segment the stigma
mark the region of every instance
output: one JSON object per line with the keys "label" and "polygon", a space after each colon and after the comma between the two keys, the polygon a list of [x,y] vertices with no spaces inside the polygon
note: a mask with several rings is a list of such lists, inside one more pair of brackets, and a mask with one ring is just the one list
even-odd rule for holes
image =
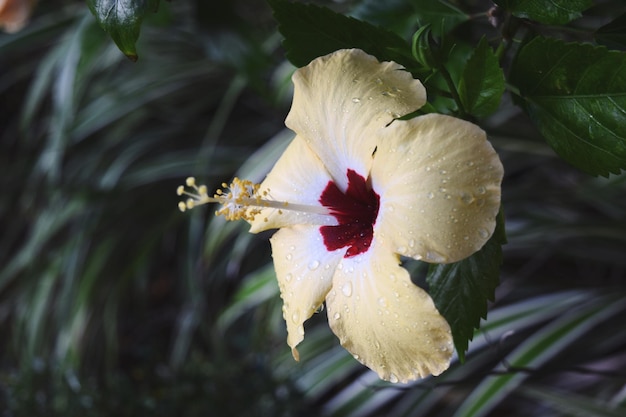
{"label": "stigma", "polygon": [[194,177],[188,177],[183,185],[177,187],[177,195],[189,197],[187,199],[178,203],[179,210],[183,212],[204,204],[215,203],[221,204],[221,208],[215,211],[216,216],[222,216],[228,221],[241,220],[252,221],[267,208],[277,210],[279,214],[286,210],[328,215],[332,215],[327,207],[295,204],[285,201],[276,201],[271,198],[270,190],[261,190],[260,185],[248,180],[242,180],[236,177],[230,184],[222,183],[222,188],[215,191],[211,198],[208,194],[208,188],[204,185],[197,185]]}

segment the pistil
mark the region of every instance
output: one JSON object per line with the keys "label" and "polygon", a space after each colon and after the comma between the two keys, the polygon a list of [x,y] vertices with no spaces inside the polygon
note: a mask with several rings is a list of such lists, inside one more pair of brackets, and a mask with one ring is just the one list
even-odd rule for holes
{"label": "pistil", "polygon": [[186,180],[186,187],[181,185],[177,189],[177,195],[190,197],[186,200],[178,203],[178,208],[183,212],[197,206],[212,203],[217,203],[223,206],[214,214],[221,215],[230,221],[241,219],[251,221],[265,208],[272,208],[278,210],[279,215],[284,210],[295,211],[332,216],[330,210],[325,207],[291,203],[286,201],[271,200],[270,190],[260,190],[260,185],[247,180],[242,180],[238,178],[234,178],[231,184],[222,183],[223,188],[216,191],[213,197],[209,197],[207,187],[203,185],[196,185],[195,178],[189,176]]}

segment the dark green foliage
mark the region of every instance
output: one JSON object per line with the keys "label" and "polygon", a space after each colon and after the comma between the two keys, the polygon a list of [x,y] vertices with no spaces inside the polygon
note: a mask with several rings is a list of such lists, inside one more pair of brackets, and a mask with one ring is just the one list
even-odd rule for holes
{"label": "dark green foliage", "polygon": [[496,111],[499,106],[501,99],[505,89],[505,78],[496,56],[485,38],[483,37],[467,62],[458,85],[458,91],[464,111],[477,117],[485,117]]}
{"label": "dark green foliage", "polygon": [[582,17],[581,13],[592,5],[592,0],[496,0],[494,2],[517,17],[526,18],[539,22],[549,24],[564,24],[570,21]]}
{"label": "dark green foliage", "polygon": [[459,24],[469,19],[468,15],[456,7],[450,2],[443,0],[435,0],[426,2],[418,0],[411,0],[415,10],[414,12],[420,26],[431,24],[433,33],[438,36],[446,34]]}
{"label": "dark green foliage", "polygon": [[96,19],[98,23],[111,37],[122,52],[133,61],[137,60],[136,44],[140,31],[143,19],[148,12],[155,12],[159,4],[159,0],[86,0],[89,7]]}
{"label": "dark green foliage", "polygon": [[520,51],[513,66],[510,79],[518,88],[526,111],[549,143],[561,157],[577,167],[591,174],[606,176],[610,173],[617,173],[626,168],[626,70],[626,53],[608,50],[602,47],[564,42],[557,40],[537,37],[524,46]]}
{"label": "dark green foliage", "polygon": [[488,301],[495,301],[495,290],[499,283],[500,271],[503,259],[501,246],[506,242],[503,219],[500,215],[493,235],[483,248],[468,258],[452,264],[431,265],[426,280],[429,285],[429,292],[441,314],[445,317],[451,327],[455,346],[460,361],[464,362],[469,341],[473,338],[474,330],[478,328],[481,320],[487,317]]}
{"label": "dark green foliage", "polygon": [[611,48],[623,50],[626,50],[626,13],[623,13],[610,22],[599,28],[595,33],[595,39],[599,42]]}
{"label": "dark green foliage", "polygon": [[308,4],[304,4],[282,0],[268,0],[274,11],[274,15],[279,25],[279,29],[285,38],[283,43],[286,51],[286,56],[295,66],[300,67],[306,65],[312,60],[340,49],[356,48],[361,49],[376,57],[381,61],[394,61],[410,68],[410,52],[408,43],[396,34],[388,30],[333,12],[326,8]]}

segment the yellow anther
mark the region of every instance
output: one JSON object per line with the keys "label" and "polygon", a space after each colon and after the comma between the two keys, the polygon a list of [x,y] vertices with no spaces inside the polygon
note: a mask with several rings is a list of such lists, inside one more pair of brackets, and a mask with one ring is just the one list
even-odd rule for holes
{"label": "yellow anther", "polygon": [[260,185],[247,180],[242,180],[238,178],[234,178],[231,184],[222,183],[223,189],[216,190],[213,197],[209,197],[207,187],[203,185],[196,185],[195,177],[188,177],[185,182],[187,189],[183,186],[179,186],[176,191],[179,196],[184,195],[190,197],[186,200],[178,203],[179,210],[184,211],[189,210],[199,205],[210,203],[218,203],[223,206],[214,213],[223,216],[228,220],[242,220],[252,221],[265,208],[272,208],[278,210],[279,215],[285,210],[292,210],[327,215],[331,215],[325,207],[294,204],[288,204],[287,202],[275,201],[270,198],[269,190],[260,191]]}

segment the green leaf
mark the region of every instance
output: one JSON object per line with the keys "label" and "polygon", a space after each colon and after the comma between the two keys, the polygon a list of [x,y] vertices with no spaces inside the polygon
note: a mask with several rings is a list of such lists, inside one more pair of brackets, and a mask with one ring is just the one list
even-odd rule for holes
{"label": "green leaf", "polygon": [[468,20],[469,16],[446,1],[440,0],[428,1],[416,0],[411,1],[415,8],[415,12],[420,26],[431,23],[433,35],[440,36],[449,32],[459,24]]}
{"label": "green leaf", "polygon": [[450,325],[459,360],[463,363],[469,340],[473,339],[474,329],[479,327],[481,318],[487,318],[487,302],[495,298],[495,289],[499,282],[500,267],[502,263],[502,254],[501,245],[506,243],[503,217],[501,212],[497,219],[497,224],[493,235],[480,251],[461,261],[451,264],[445,264],[431,265],[426,279],[429,285],[429,292],[437,308]]}
{"label": "green leaf", "polygon": [[305,66],[312,60],[340,49],[353,48],[359,48],[383,61],[394,61],[408,68],[413,65],[409,45],[401,37],[390,31],[353,18],[336,13],[329,9],[310,4],[292,3],[285,0],[267,0],[274,11],[274,16],[279,24],[279,29],[285,38],[284,43],[287,58],[297,67]]}
{"label": "green leaf", "polygon": [[595,32],[595,37],[598,42],[615,49],[626,49],[626,12],[612,21],[601,27]]}
{"label": "green leaf", "polygon": [[142,20],[148,11],[156,11],[160,0],[87,0],[87,4],[95,17],[98,23],[104,31],[108,33],[121,51],[129,58],[135,62],[138,58],[135,45],[139,36]]}
{"label": "green leaf", "polygon": [[484,36],[467,62],[459,82],[458,91],[465,111],[477,117],[484,117],[494,112],[498,107],[505,88],[504,74],[499,64],[497,57]]}
{"label": "green leaf", "polygon": [[524,108],[554,150],[569,163],[590,174],[607,176],[611,173],[619,173],[621,169],[626,169],[626,70],[626,53],[608,50],[604,48],[585,44],[567,43],[557,40],[537,37],[521,48],[513,64],[509,81],[518,88]]}
{"label": "green leaf", "polygon": [[602,323],[624,310],[624,297],[608,297],[597,297],[588,302],[583,302],[541,328],[531,335],[512,352],[505,357],[501,364],[496,367],[495,371],[503,374],[490,376],[483,379],[458,408],[453,417],[481,417],[487,415],[499,403],[526,380],[530,374],[520,370],[528,370],[541,369],[541,366],[555,357],[581,337]]}
{"label": "green leaf", "polygon": [[592,0],[494,0],[494,2],[517,17],[524,18],[547,24],[564,24],[569,22],[582,16],[581,12],[592,6]]}
{"label": "green leaf", "polygon": [[536,402],[540,402],[564,415],[581,416],[608,417],[623,417],[626,413],[626,409],[617,407],[609,402],[604,402],[598,398],[574,393],[560,391],[548,386],[544,386],[537,388],[531,386],[529,387],[521,387],[521,393]]}

